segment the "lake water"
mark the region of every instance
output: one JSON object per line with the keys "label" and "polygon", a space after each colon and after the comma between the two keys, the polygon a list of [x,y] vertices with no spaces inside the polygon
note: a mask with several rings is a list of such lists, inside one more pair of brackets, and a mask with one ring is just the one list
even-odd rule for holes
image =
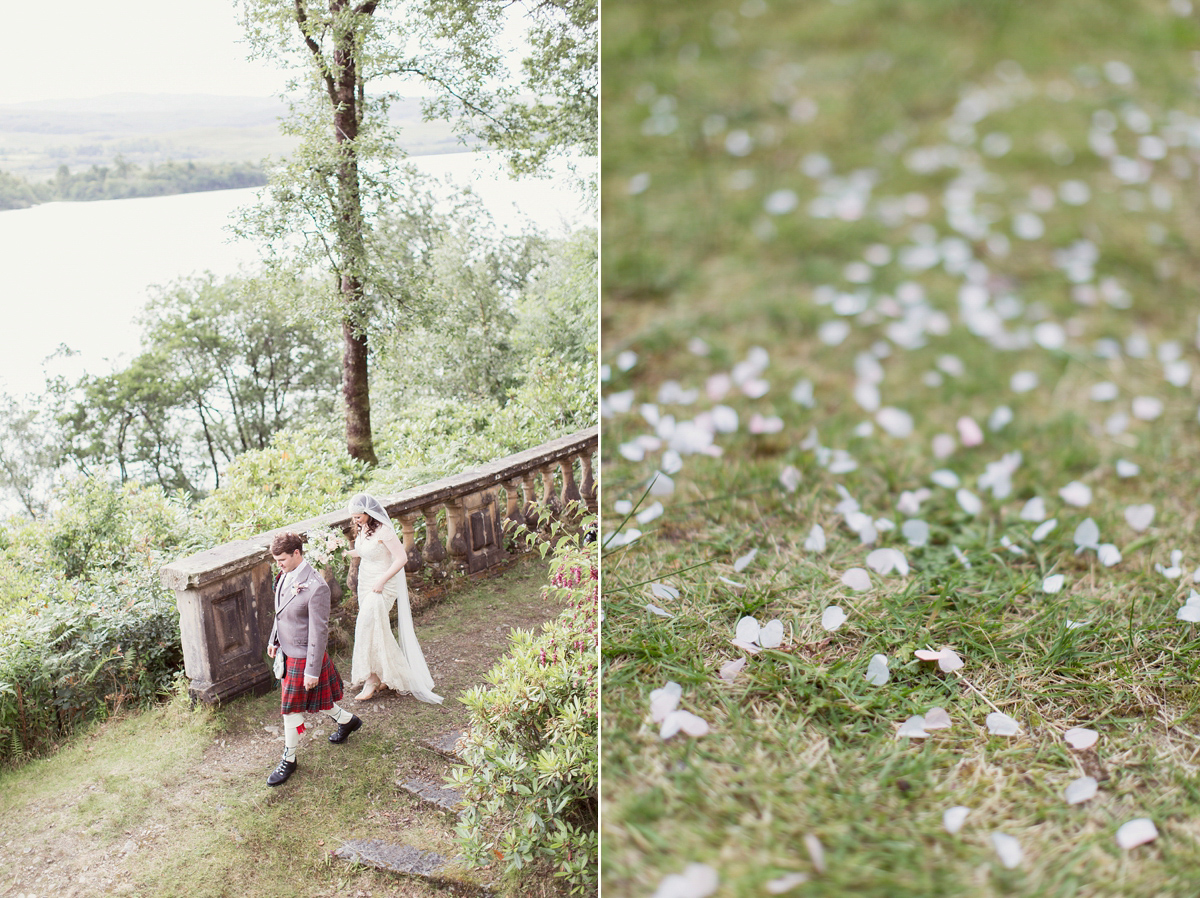
{"label": "lake water", "polygon": [[[210,271],[220,276],[233,274],[258,260],[254,244],[234,241],[227,228],[235,211],[254,202],[256,189],[189,194],[158,198],[79,203],[49,203],[29,209],[0,212],[0,391],[20,398],[43,391],[46,375],[62,375],[74,380],[80,373],[105,374],[138,351],[140,331],[136,321],[154,285],[164,285],[186,275]],[[462,153],[410,159],[423,172],[471,188],[480,196],[500,227],[515,234],[533,225],[556,235],[595,221],[564,169],[551,179],[508,179],[498,158]],[[63,344],[77,353],[70,358],[45,361]]]}

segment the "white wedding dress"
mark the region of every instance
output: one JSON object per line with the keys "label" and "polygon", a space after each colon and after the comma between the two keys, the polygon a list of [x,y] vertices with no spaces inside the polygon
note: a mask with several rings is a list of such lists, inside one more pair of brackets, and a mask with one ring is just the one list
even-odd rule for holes
{"label": "white wedding dress", "polygon": [[[387,582],[381,595],[372,589],[392,565],[393,557],[382,538],[385,534],[396,535],[392,526],[383,525],[370,538],[361,530],[355,541],[355,548],[360,554],[358,577],[358,612],[352,661],[352,684],[361,684],[373,673],[388,687],[397,692],[407,692],[424,702],[441,703],[444,699],[433,692],[434,682],[414,632],[404,568]],[[397,637],[391,633],[389,615],[393,604],[397,604],[398,618]]]}

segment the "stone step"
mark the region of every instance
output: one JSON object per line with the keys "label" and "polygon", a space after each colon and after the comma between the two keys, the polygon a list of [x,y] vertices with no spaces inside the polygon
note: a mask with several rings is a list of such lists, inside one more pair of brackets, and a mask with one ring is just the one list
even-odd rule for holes
{"label": "stone step", "polygon": [[426,802],[431,803],[444,810],[454,813],[458,813],[458,806],[462,800],[462,795],[458,791],[446,787],[435,781],[418,778],[414,778],[397,784],[404,790],[416,796]]}
{"label": "stone step", "polygon": [[440,735],[419,740],[419,744],[444,757],[453,761],[462,761],[456,747],[457,740],[464,735],[464,730],[457,730]]}
{"label": "stone step", "polygon": [[422,878],[440,886],[453,885],[457,891],[465,890],[478,895],[494,895],[494,890],[488,885],[469,881],[455,874],[456,862],[437,853],[420,849],[407,845],[379,840],[350,840],[334,852],[334,856],[352,863],[357,863],[390,873],[408,875]]}

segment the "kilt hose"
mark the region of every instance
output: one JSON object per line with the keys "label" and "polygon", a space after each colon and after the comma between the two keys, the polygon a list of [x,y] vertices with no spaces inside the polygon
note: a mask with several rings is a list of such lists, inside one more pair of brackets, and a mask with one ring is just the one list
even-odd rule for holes
{"label": "kilt hose", "polygon": [[343,697],[343,681],[326,652],[322,662],[322,667],[318,684],[311,690],[304,690],[304,673],[307,659],[285,657],[285,672],[282,684],[282,714],[327,711]]}

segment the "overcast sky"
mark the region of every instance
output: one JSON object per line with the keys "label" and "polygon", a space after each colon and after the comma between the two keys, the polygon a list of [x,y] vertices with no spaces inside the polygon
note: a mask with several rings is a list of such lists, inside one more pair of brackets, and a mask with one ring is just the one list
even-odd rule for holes
{"label": "overcast sky", "polygon": [[83,98],[122,92],[270,96],[283,90],[284,73],[263,63],[247,61],[235,0],[117,0],[107,3],[90,0],[56,0],[52,3],[29,2],[5,4],[3,25],[6,77],[0,80],[0,104],[49,99]]}

